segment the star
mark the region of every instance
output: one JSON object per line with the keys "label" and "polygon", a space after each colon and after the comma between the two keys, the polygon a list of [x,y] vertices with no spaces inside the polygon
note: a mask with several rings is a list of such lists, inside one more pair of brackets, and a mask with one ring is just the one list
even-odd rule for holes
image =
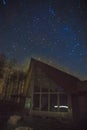
{"label": "star", "polygon": [[6,5],[6,0],[2,0],[3,5]]}
{"label": "star", "polygon": [[83,61],[86,59],[87,55],[87,36],[86,38],[87,30],[86,28],[87,24],[87,11],[86,6],[87,6],[86,2],[79,0],[74,1],[74,0],[68,1],[70,0],[64,1],[59,0],[53,1],[55,0],[42,1],[36,0],[38,1],[32,1],[24,0],[26,1],[14,0],[15,1],[9,0],[1,0],[2,4],[7,6],[0,8],[0,36],[1,34],[0,41],[0,52],[5,53],[9,58],[16,57],[19,62],[23,62],[24,60],[29,59],[34,56],[34,57],[38,58],[39,56],[42,60],[44,59],[48,63],[52,61],[52,62],[64,67],[61,68],[67,68],[64,70],[69,70],[68,72],[72,74],[81,79],[87,79],[87,64]]}

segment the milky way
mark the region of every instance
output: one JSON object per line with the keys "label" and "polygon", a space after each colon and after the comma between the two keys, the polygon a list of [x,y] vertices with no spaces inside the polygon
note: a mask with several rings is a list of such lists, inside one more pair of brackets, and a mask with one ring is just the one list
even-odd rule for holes
{"label": "milky way", "polygon": [[87,42],[87,36],[86,38],[87,30],[87,12],[86,5],[87,5],[85,0],[54,0],[35,0],[2,0],[2,3],[0,11],[0,47],[1,45],[0,50],[1,53],[5,53],[9,58],[15,58],[19,61],[23,61],[32,57],[35,57],[55,66],[59,67],[59,69],[61,69],[71,74],[72,74],[81,79],[87,79]]}

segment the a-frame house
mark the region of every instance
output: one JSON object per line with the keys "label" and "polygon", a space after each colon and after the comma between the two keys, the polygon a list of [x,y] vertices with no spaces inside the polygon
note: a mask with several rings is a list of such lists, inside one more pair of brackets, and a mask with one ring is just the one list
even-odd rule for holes
{"label": "a-frame house", "polygon": [[[82,82],[77,78],[73,76],[54,67],[40,61],[33,59],[32,58],[30,64],[29,69],[27,75],[24,92],[25,97],[26,95],[26,100],[25,105],[26,109],[30,108],[29,109],[30,114],[36,116],[57,117],[55,118],[65,119],[78,120],[81,112],[79,109],[79,104],[81,104],[79,98],[79,91],[80,93],[82,92],[81,87]],[[80,89],[79,87],[80,84]],[[87,91],[86,92],[87,94]]]}

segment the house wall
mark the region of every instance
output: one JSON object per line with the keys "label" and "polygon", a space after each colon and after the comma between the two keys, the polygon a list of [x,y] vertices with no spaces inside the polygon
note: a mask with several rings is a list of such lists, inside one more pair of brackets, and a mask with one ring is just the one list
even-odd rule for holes
{"label": "house wall", "polygon": [[79,118],[79,109],[78,98],[77,94],[72,94],[71,96],[72,108],[72,114],[73,120],[74,122],[78,122]]}
{"label": "house wall", "polygon": [[[87,120],[87,81],[80,81],[77,85],[78,91],[76,95],[77,99],[76,108],[77,108],[77,112],[75,113],[78,113],[77,117],[78,115],[78,120],[84,120],[86,118]],[[75,98],[75,100],[74,103],[76,100]]]}
{"label": "house wall", "polygon": [[78,96],[79,106],[79,111],[80,119],[84,119],[87,118],[87,94],[82,94],[84,95],[80,95]]}
{"label": "house wall", "polygon": [[72,97],[72,116],[75,123],[85,119],[87,119],[87,94],[77,93],[78,94],[73,94]]}

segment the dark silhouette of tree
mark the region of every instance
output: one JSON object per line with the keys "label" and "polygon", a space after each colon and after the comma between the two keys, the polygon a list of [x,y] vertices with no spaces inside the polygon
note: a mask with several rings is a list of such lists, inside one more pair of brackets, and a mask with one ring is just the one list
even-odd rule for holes
{"label": "dark silhouette of tree", "polygon": [[6,64],[7,60],[5,55],[4,54],[0,54],[0,78],[3,78],[5,71]]}
{"label": "dark silhouette of tree", "polygon": [[13,96],[14,97],[16,98],[13,98],[15,102],[16,101],[18,100],[18,98],[22,97],[24,89],[25,73],[24,71],[19,68],[18,67],[18,63],[16,59],[9,59],[4,55],[1,54],[0,57],[0,78],[1,78],[3,82],[2,91],[2,97],[3,101],[11,100]]}
{"label": "dark silhouette of tree", "polygon": [[[6,59],[6,65],[4,69],[5,71],[4,72],[4,76],[3,80],[4,82],[2,96],[3,94],[3,98],[4,102],[6,99],[7,101],[9,97],[10,99],[10,92],[9,94],[10,90],[11,89],[12,91],[12,88],[9,87],[11,87],[11,82],[14,80],[10,77],[12,76],[13,77],[15,77],[14,71],[15,73],[16,69],[16,65],[17,63],[15,59]],[[15,79],[14,81],[14,85],[13,86],[15,85]],[[13,75],[14,73],[14,76]]]}
{"label": "dark silhouette of tree", "polygon": [[23,94],[24,81],[25,77],[25,73],[22,71],[17,71],[19,70],[15,71],[11,77],[13,79],[11,80],[13,83],[13,89],[11,95],[15,97],[14,100],[18,101],[16,100],[21,97]]}

